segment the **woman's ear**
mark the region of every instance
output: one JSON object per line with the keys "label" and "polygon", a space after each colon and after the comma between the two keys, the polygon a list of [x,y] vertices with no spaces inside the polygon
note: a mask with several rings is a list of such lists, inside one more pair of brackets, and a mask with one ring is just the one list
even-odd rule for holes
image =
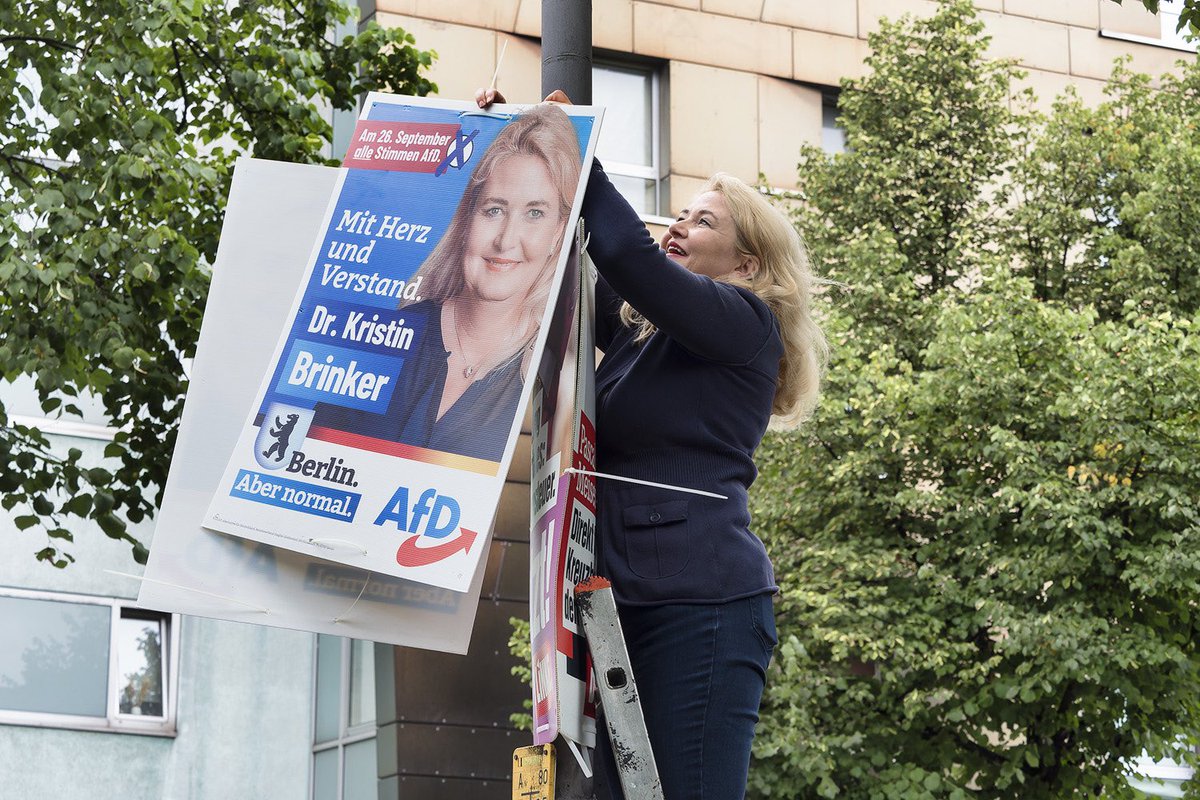
{"label": "woman's ear", "polygon": [[751,279],[756,275],[759,269],[759,261],[757,257],[752,255],[747,255],[742,257],[741,263],[734,269],[734,274],[745,279]]}

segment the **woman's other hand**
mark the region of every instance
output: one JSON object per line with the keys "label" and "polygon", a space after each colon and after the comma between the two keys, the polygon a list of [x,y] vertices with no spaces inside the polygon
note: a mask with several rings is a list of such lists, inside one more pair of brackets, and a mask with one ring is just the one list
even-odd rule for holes
{"label": "woman's other hand", "polygon": [[495,103],[503,104],[507,102],[503,95],[497,90],[493,88],[484,89],[480,88],[475,91],[475,101],[481,109],[486,109],[491,105]]}

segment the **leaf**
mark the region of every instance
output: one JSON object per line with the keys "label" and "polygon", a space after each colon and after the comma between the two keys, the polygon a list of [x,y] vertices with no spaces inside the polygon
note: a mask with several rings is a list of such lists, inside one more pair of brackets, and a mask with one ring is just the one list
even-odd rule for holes
{"label": "leaf", "polygon": [[64,511],[71,514],[82,517],[86,517],[91,510],[93,501],[92,495],[85,493],[74,495],[63,507]]}
{"label": "leaf", "polygon": [[124,346],[114,351],[112,358],[113,364],[118,368],[124,370],[128,369],[133,365],[134,359],[134,351],[132,347]]}
{"label": "leaf", "polygon": [[124,538],[126,534],[126,524],[110,512],[96,515],[95,519],[97,523],[106,536],[116,539]]}
{"label": "leaf", "polygon": [[97,490],[92,496],[82,495],[80,497],[89,497],[89,504],[94,506],[97,514],[104,514],[109,512],[114,506],[114,499],[111,493],[101,490]]}

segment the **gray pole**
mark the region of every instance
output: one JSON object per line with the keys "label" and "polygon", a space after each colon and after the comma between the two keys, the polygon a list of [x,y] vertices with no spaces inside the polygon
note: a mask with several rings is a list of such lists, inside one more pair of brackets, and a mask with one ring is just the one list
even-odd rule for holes
{"label": "gray pole", "polygon": [[[563,90],[574,104],[590,105],[592,101],[592,49],[591,0],[542,0],[542,65],[541,80],[543,98],[556,89]],[[557,766],[555,796],[561,800],[590,800],[594,797],[592,780],[586,777],[560,740],[558,744],[562,756],[556,759]],[[601,730],[597,735],[606,735]]]}
{"label": "gray pole", "polygon": [[592,101],[592,47],[591,0],[542,0],[542,97],[557,89],[563,90],[574,104],[589,105]]}

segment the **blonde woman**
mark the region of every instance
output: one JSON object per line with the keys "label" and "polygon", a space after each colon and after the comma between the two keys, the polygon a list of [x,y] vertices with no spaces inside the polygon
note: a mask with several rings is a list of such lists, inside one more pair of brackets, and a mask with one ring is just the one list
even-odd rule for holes
{"label": "blonde woman", "polygon": [[[809,312],[810,276],[800,239],[784,217],[759,194],[734,177],[717,174],[684,209],[657,246],[597,165],[590,176],[582,213],[591,225],[590,253],[599,270],[597,341],[605,356],[597,371],[597,468],[599,472],[711,493],[705,495],[609,480],[598,481],[599,571],[612,581],[666,798],[744,798],[750,752],[766,670],[777,640],[771,601],[777,588],[766,550],[750,528],[747,492],[757,473],[752,458],[772,415],[805,416],[815,404],[825,343]],[[600,745],[599,797],[622,797],[609,747]]]}
{"label": "blonde woman", "polygon": [[[609,475],[675,487],[670,489],[602,477],[598,482],[598,573],[611,579],[666,799],[739,800],[744,797],[750,752],[767,667],[777,640],[771,602],[777,588],[766,550],[750,528],[747,493],[756,476],[753,456],[773,415],[803,419],[815,406],[826,343],[810,312],[811,271],[800,238],[784,216],[753,189],[732,176],[716,174],[684,208],[658,244],[597,163],[592,166],[582,211],[590,236],[589,252],[599,271],[596,342],[605,355],[596,372],[597,471]],[[622,797],[607,738],[598,742],[597,797]],[[495,95],[482,92],[476,99],[485,106]],[[560,92],[547,99],[566,101]]]}

